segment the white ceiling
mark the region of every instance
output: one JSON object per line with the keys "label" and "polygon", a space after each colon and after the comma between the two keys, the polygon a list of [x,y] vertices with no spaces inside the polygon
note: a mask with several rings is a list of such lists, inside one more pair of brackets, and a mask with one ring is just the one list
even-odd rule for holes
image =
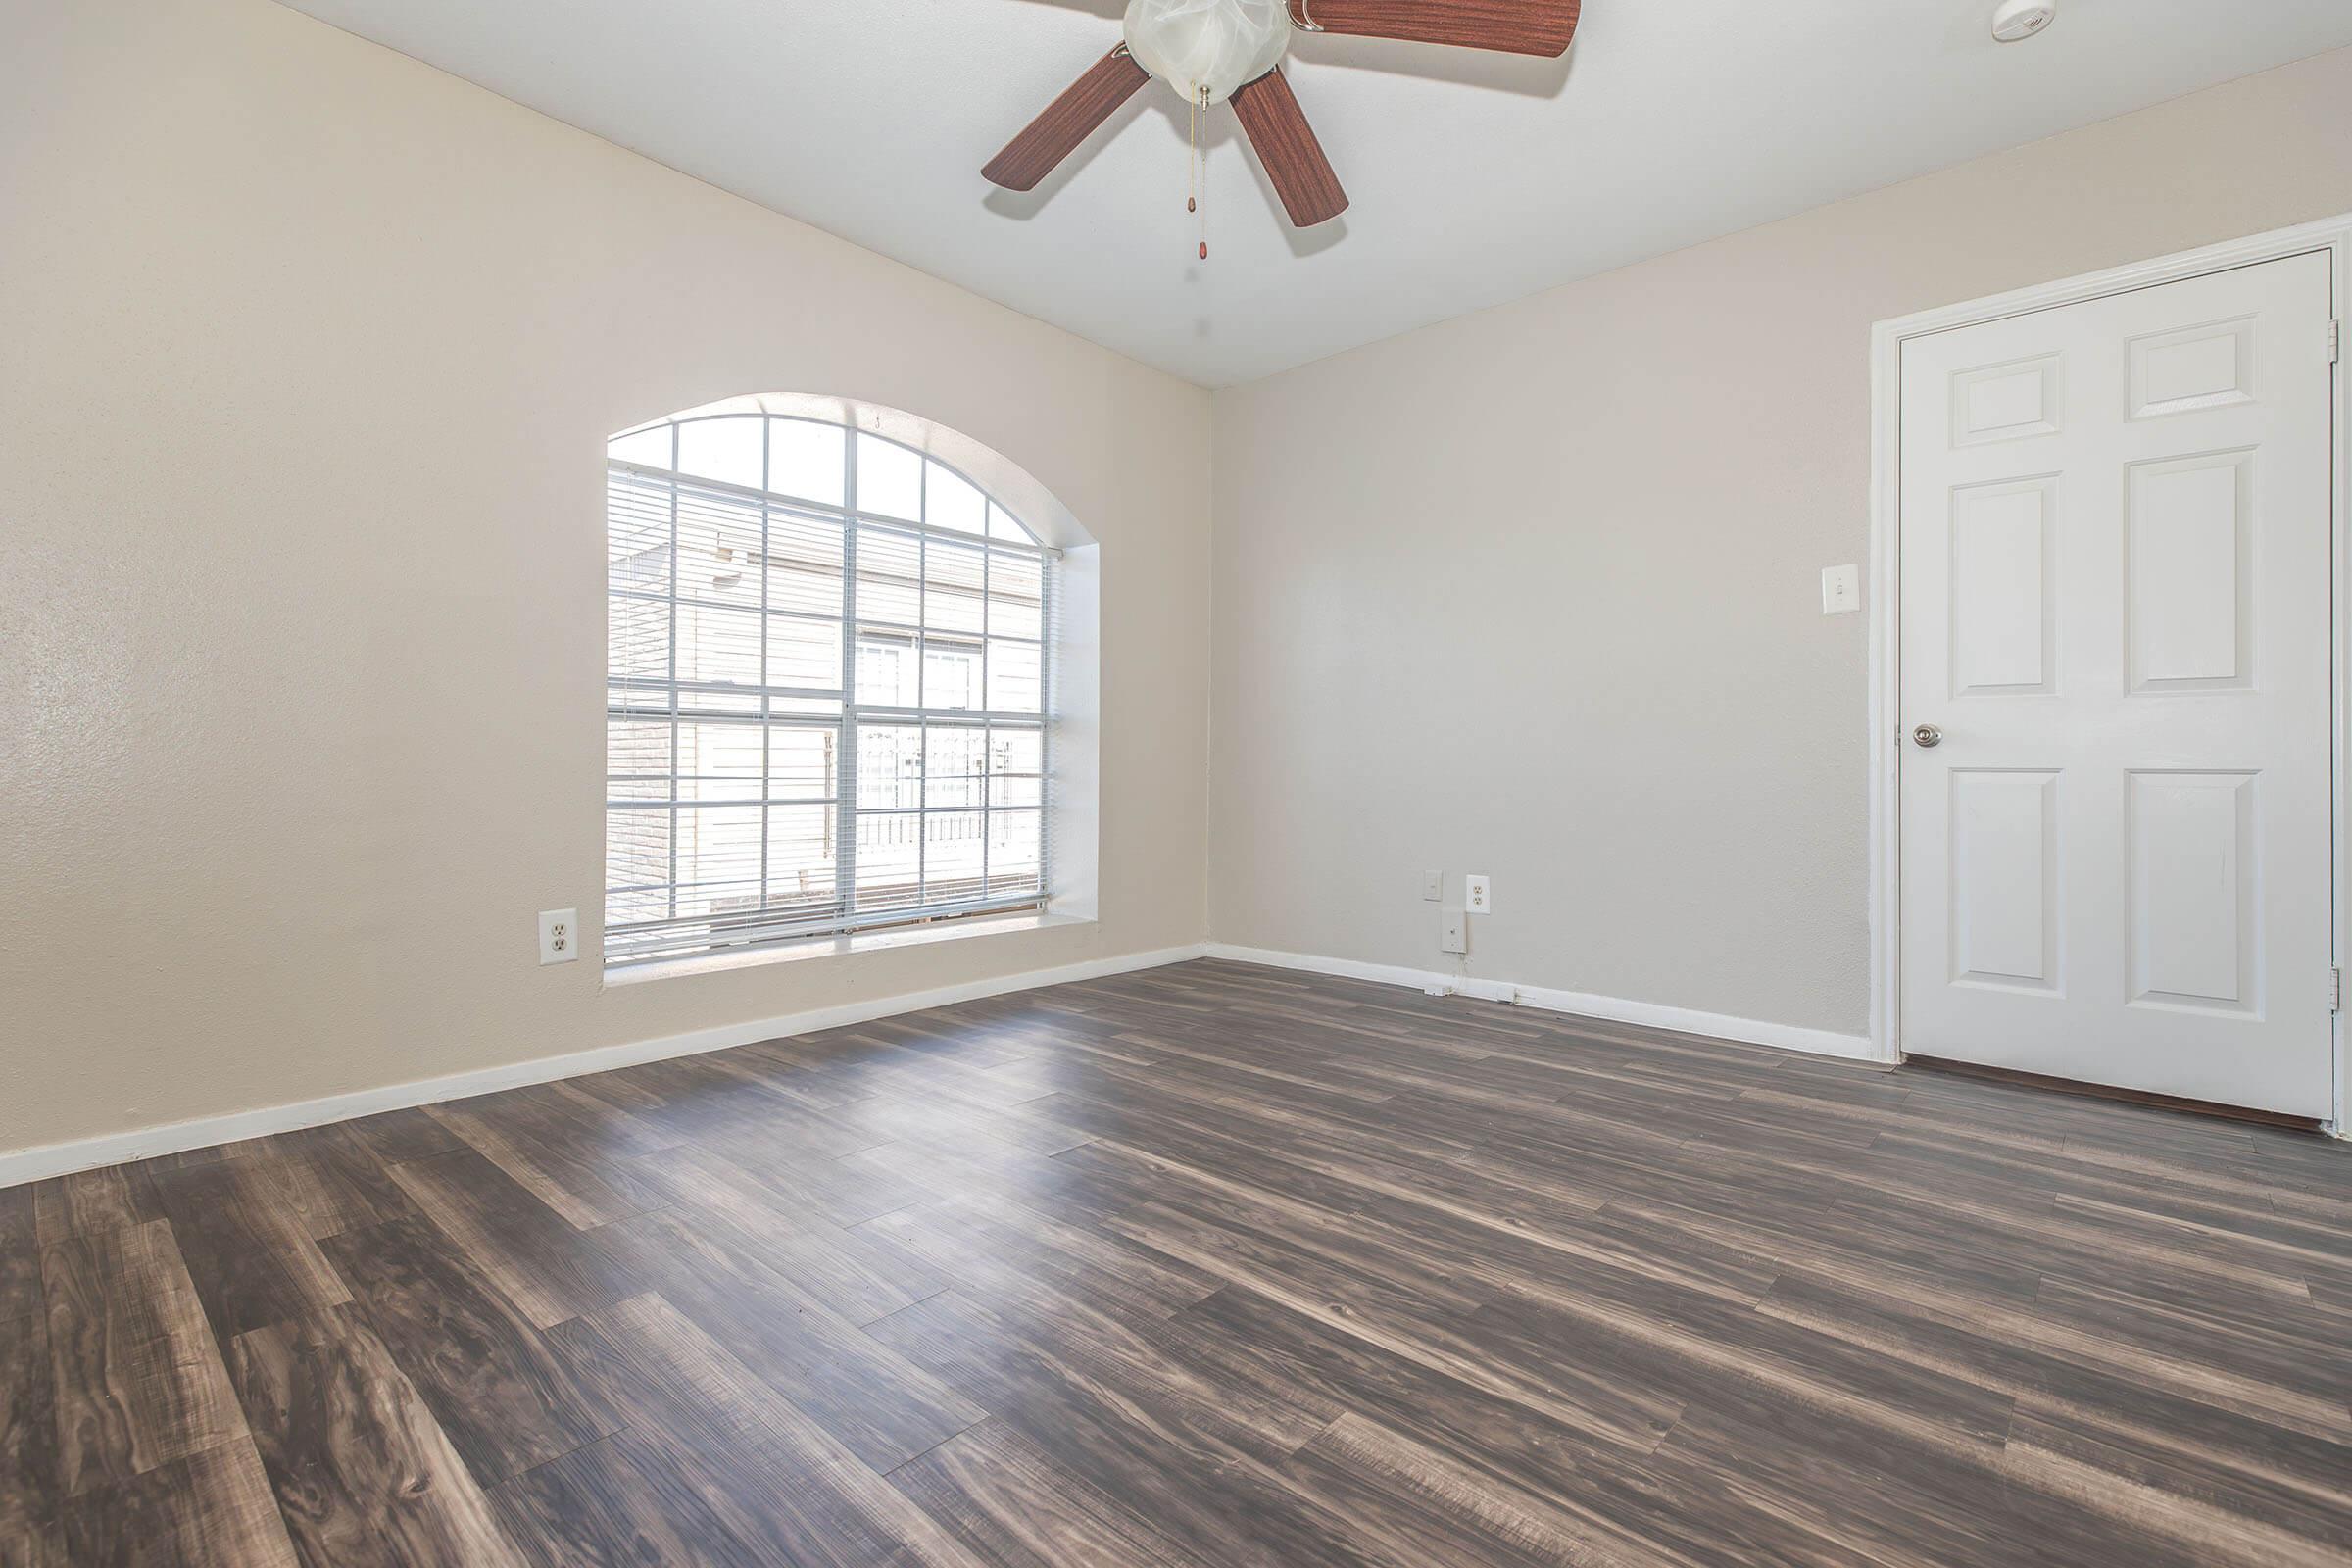
{"label": "white ceiling", "polygon": [[290,0],[300,9],[670,166],[1203,385],[1230,384],[2352,41],[2352,5],[2332,0],[2064,0],[2049,31],[2021,45],[1995,45],[1985,26],[1993,0],[1588,0],[1577,44],[1564,62],[1302,34],[1287,69],[1354,205],[1343,218],[1307,232],[1290,229],[1225,110],[1212,119],[1206,265],[1186,210],[1186,105],[1152,83],[1035,193],[998,191],[978,172],[1003,143],[1117,39],[1121,0]]}

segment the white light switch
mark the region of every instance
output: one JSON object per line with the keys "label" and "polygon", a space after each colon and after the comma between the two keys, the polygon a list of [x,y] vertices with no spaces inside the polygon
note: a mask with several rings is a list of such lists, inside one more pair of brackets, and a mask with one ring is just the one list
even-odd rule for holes
{"label": "white light switch", "polygon": [[1490,877],[1482,874],[1466,875],[1464,906],[1466,914],[1483,914],[1492,913]]}
{"label": "white light switch", "polygon": [[1425,901],[1436,902],[1441,901],[1443,896],[1443,870],[1424,870],[1422,896]]}
{"label": "white light switch", "polygon": [[1858,565],[1846,564],[1823,569],[1821,580],[1822,613],[1828,615],[1856,612],[1861,608]]}

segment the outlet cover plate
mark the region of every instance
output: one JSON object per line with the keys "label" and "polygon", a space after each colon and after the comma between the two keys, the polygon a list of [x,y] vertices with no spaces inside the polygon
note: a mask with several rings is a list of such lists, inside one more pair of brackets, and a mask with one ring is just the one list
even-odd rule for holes
{"label": "outlet cover plate", "polygon": [[1464,908],[1466,913],[1484,915],[1492,912],[1491,881],[1488,875],[1478,874],[1465,877],[1465,890]]}
{"label": "outlet cover plate", "polygon": [[1467,949],[1465,911],[1457,908],[1442,909],[1440,950],[1451,954],[1465,954]]}
{"label": "outlet cover plate", "polygon": [[539,920],[539,961],[543,965],[570,962],[578,957],[578,920],[576,908],[540,911]]}

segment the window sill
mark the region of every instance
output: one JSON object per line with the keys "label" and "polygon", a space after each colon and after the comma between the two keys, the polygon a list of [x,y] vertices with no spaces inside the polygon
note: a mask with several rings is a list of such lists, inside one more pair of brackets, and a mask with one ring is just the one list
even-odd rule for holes
{"label": "window sill", "polygon": [[666,978],[877,952],[1011,933],[1090,924],[1085,917],[1048,913],[1020,913],[945,922],[931,925],[828,936],[662,960],[607,970],[602,978],[606,989]]}

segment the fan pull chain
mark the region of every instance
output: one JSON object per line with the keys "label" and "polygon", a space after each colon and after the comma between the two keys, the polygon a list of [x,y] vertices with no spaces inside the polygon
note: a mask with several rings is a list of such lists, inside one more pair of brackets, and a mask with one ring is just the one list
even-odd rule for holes
{"label": "fan pull chain", "polygon": [[1199,132],[1200,107],[1197,101],[1188,106],[1190,111],[1188,128],[1188,214],[1198,211],[1199,162]]}
{"label": "fan pull chain", "polygon": [[[1208,259],[1207,222],[1205,204],[1205,146],[1196,133],[1198,173],[1195,179],[1199,190],[1199,212],[1200,226],[1200,259],[1204,262]],[[1203,86],[1199,89],[1200,101],[1195,109],[1193,117],[1197,127],[1207,108],[1208,88]]]}

